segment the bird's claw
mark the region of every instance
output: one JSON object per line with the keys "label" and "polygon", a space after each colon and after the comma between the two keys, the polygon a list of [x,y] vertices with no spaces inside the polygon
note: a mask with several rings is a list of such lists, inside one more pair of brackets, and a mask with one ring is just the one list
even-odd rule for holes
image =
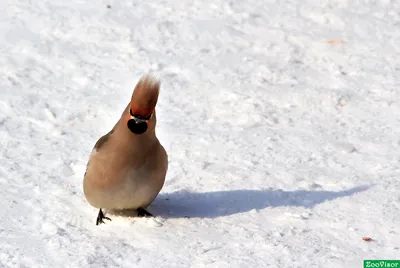
{"label": "bird's claw", "polygon": [[100,209],[99,212],[96,222],[96,225],[98,225],[102,223],[104,224],[106,223],[102,220],[105,219],[106,219],[110,221],[112,220],[108,217],[104,216],[103,211],[102,213],[102,209]]}
{"label": "bird's claw", "polygon": [[140,217],[153,217],[153,215],[144,209],[142,208],[138,208],[137,211],[137,216]]}

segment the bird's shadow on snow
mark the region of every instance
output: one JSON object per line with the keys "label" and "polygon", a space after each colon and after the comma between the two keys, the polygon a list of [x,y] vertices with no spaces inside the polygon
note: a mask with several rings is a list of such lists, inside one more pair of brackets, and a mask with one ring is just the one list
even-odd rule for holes
{"label": "bird's shadow on snow", "polygon": [[149,211],[155,215],[167,218],[177,218],[192,217],[213,218],[227,216],[250,211],[254,209],[259,210],[269,207],[294,206],[298,206],[306,208],[311,208],[316,205],[335,199],[352,195],[367,190],[371,186],[361,186],[341,191],[307,190],[284,191],[282,190],[243,190],[221,191],[199,193],[195,192],[180,191],[169,193],[160,194],[149,208]]}

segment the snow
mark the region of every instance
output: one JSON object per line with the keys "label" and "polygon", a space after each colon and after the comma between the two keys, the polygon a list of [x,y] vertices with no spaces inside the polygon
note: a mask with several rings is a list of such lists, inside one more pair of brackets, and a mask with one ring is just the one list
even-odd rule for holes
{"label": "snow", "polygon": [[[16,1],[10,0],[1,2],[0,31],[0,160],[0,267],[362,267],[363,259],[399,259],[400,171],[399,103],[400,51],[400,5],[398,1],[351,1],[345,0],[327,1],[221,1],[88,1],[72,0]],[[97,210],[89,205],[83,196],[82,181],[89,155],[96,140],[111,129],[128,102],[134,86],[142,74],[149,71],[155,72],[162,82],[157,113],[158,117],[157,135],[169,154],[169,168],[164,188],[149,209],[156,217],[147,219],[108,214],[113,220],[101,226],[95,226]],[[373,242],[362,241],[363,236],[371,237]]]}

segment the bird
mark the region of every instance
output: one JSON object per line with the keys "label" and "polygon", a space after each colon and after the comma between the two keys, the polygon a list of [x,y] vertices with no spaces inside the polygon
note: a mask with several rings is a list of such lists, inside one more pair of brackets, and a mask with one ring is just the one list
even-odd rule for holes
{"label": "bird", "polygon": [[95,144],[90,154],[83,180],[83,192],[88,203],[99,210],[95,225],[105,223],[103,219],[112,220],[104,215],[103,209],[118,210],[131,209],[136,210],[138,217],[153,217],[145,208],[152,203],[159,193],[164,185],[168,167],[168,154],[156,135],[156,106],[159,96],[161,81],[152,74],[148,73],[141,76],[134,89],[130,101],[119,119],[110,132],[99,138]]}

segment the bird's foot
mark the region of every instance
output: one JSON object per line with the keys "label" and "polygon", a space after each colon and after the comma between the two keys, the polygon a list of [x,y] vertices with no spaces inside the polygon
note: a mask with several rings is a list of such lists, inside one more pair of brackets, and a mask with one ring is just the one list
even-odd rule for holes
{"label": "bird's foot", "polygon": [[105,217],[102,211],[102,209],[100,209],[97,217],[96,224],[97,225],[101,224],[102,223],[106,224],[105,223],[103,220],[104,219],[106,219],[110,221],[112,220],[108,217]]}
{"label": "bird's foot", "polygon": [[142,208],[138,208],[137,211],[137,216],[140,217],[153,217],[153,215],[144,209]]}

